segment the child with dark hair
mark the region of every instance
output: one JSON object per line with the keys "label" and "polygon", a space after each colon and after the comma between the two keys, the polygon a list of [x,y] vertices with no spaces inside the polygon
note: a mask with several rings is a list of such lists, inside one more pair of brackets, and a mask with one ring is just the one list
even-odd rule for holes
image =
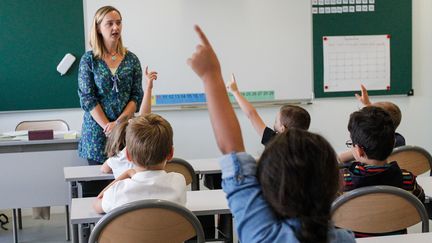
{"label": "child with dark hair", "polygon": [[274,138],[267,147],[257,163],[254,158],[245,152],[240,127],[230,102],[224,85],[219,62],[208,40],[200,28],[196,25],[195,29],[201,40],[201,44],[197,46],[195,53],[188,59],[188,63],[198,76],[202,79],[207,100],[210,118],[218,147],[224,155],[220,161],[222,170],[223,188],[227,196],[230,209],[234,217],[240,242],[354,242],[354,238],[351,233],[343,229],[336,229],[331,225],[330,212],[331,204],[336,195],[338,187],[338,174],[336,154],[328,142],[320,136],[300,129],[289,129]]}
{"label": "child with dark hair", "polygon": [[[356,97],[365,107],[370,106],[380,107],[381,108],[388,112],[393,122],[394,126],[394,130],[397,129],[401,121],[402,116],[401,112],[399,108],[396,104],[387,101],[371,103],[369,98],[368,93],[364,85],[361,85],[361,95],[355,94]],[[406,145],[405,138],[399,133],[395,131],[394,133],[394,148]],[[339,154],[339,159],[341,163],[345,163],[354,160],[351,151],[346,151]]]}
{"label": "child with dark hair", "polygon": [[[364,85],[361,85],[361,95],[356,94],[356,98],[365,106],[374,106],[379,107],[383,109],[389,113],[394,124],[396,130],[400,124],[402,116],[401,112],[398,106],[395,104],[391,102],[387,101],[371,103],[369,99],[368,93],[367,90]],[[394,147],[397,147],[406,145],[405,138],[399,133],[395,131],[395,142]]]}
{"label": "child with dark hair", "polygon": [[281,107],[276,117],[273,129],[267,127],[260,116],[256,110],[252,105],[240,92],[237,85],[236,80],[232,73],[232,78],[227,87],[230,91],[243,112],[244,112],[251,122],[253,126],[256,131],[261,137],[261,143],[265,145],[278,133],[282,133],[284,130],[292,128],[297,128],[305,130],[308,130],[310,125],[311,119],[309,114],[306,110],[299,106],[291,105],[285,105]]}
{"label": "child with dark hair", "polygon": [[[352,113],[349,120],[348,129],[350,133],[351,140],[347,142],[347,146],[351,148],[352,154],[356,161],[352,163],[349,167],[344,169],[344,190],[349,191],[361,187],[379,185],[387,185],[401,188],[411,192],[423,202],[425,195],[422,188],[416,183],[416,176],[409,172],[400,168],[396,161],[387,161],[388,156],[390,155],[393,149],[395,138],[395,128],[394,123],[389,113],[383,109],[376,106],[367,106],[356,112]],[[356,233],[357,237],[370,236],[373,234]],[[406,230],[395,232],[390,232],[390,234],[402,233],[406,233]]]}

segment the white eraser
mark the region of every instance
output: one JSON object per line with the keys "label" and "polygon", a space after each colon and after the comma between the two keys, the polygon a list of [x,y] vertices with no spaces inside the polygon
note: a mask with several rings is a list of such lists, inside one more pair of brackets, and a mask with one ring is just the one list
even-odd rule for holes
{"label": "white eraser", "polygon": [[60,72],[61,75],[64,75],[68,70],[74,62],[76,58],[71,54],[69,53],[67,53],[58,65],[57,67],[57,71]]}

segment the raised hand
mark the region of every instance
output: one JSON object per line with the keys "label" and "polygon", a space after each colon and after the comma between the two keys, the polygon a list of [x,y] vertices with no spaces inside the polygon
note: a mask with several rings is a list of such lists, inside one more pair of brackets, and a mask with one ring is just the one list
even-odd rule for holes
{"label": "raised hand", "polygon": [[355,95],[358,100],[364,105],[367,106],[371,105],[371,102],[370,102],[367,90],[364,85],[361,85],[361,95],[360,95],[356,93]]}
{"label": "raised hand", "polygon": [[202,31],[199,26],[195,25],[195,30],[199,37],[201,43],[197,45],[196,50],[192,55],[187,61],[188,64],[199,77],[204,81],[210,80],[213,77],[221,77],[221,70],[219,62],[215,53],[210,43],[205,35]]}
{"label": "raised hand", "polygon": [[149,73],[148,68],[148,67],[147,65],[145,69],[145,73],[147,84],[147,88],[148,88],[152,89],[153,87],[153,81],[156,80],[157,80],[157,74],[159,74],[155,71],[150,71]]}
{"label": "raised hand", "polygon": [[227,86],[228,90],[231,92],[238,92],[238,88],[234,74],[232,72],[231,77],[231,79]]}

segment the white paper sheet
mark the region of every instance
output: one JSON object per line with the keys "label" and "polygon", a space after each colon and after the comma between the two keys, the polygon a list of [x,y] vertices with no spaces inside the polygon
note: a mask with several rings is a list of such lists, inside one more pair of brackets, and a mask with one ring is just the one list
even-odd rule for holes
{"label": "white paper sheet", "polygon": [[323,37],[324,71],[324,92],[353,91],[359,90],[360,84],[364,84],[370,90],[385,90],[390,89],[390,36],[386,35],[367,35],[363,36],[329,36]]}

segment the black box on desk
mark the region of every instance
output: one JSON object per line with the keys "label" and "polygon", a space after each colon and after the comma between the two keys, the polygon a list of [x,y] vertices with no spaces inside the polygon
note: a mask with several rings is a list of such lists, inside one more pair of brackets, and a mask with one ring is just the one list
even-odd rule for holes
{"label": "black box on desk", "polygon": [[28,131],[28,136],[29,140],[47,140],[52,139],[54,138],[54,134],[53,130],[35,130],[33,131]]}

